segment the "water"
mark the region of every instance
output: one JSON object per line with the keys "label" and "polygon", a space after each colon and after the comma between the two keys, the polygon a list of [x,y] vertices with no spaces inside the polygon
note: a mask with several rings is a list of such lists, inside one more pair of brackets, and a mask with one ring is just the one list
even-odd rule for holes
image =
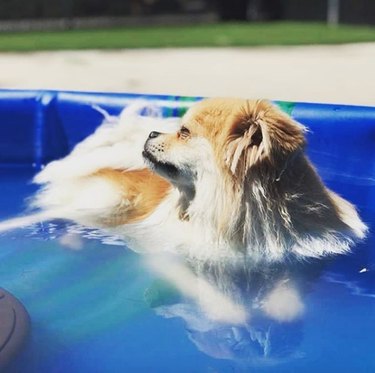
{"label": "water", "polygon": [[[52,222],[0,235],[0,286],[11,292],[22,301],[30,314],[32,322],[32,334],[24,350],[9,368],[9,372],[106,372],[133,371],[156,372],[307,372],[370,372],[375,371],[375,356],[373,352],[375,341],[375,290],[374,239],[372,235],[363,243],[357,246],[351,255],[338,257],[328,261],[281,267],[264,268],[256,271],[210,270],[200,271],[177,260],[163,257],[150,262],[122,245],[116,238],[103,237],[95,231],[83,231],[77,236],[77,228],[62,222]],[[0,170],[0,219],[12,217],[24,210],[23,199],[33,193],[34,187],[28,183],[33,171],[21,168]],[[375,195],[375,182],[340,176],[330,178],[331,187],[360,205],[362,218],[372,227],[375,219],[375,209],[371,204]],[[273,302],[284,302],[286,308],[281,316],[267,314],[262,306],[269,293],[277,287],[279,292]],[[283,297],[285,287],[295,290]]]}

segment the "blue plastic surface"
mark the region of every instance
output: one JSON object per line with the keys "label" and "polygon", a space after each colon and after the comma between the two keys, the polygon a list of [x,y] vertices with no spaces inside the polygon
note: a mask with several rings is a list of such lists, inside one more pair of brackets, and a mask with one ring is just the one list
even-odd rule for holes
{"label": "blue plastic surface", "polygon": [[[32,336],[24,351],[9,369],[10,372],[241,372],[371,372],[375,371],[375,356],[372,349],[375,344],[375,255],[373,234],[363,243],[359,244],[351,255],[339,257],[328,262],[311,277],[305,296],[306,311],[302,320],[288,324],[255,320],[244,329],[234,325],[212,327],[207,331],[198,331],[183,317],[168,318],[155,311],[159,306],[178,304],[178,297],[170,294],[158,277],[145,269],[139,256],[110,238],[99,238],[89,231],[84,233],[84,250],[67,250],[58,242],[65,224],[56,222],[0,236],[0,286],[10,291],[25,304],[32,319]],[[114,115],[130,102],[137,99],[151,100],[163,105],[165,116],[178,116],[197,99],[172,96],[150,96],[123,94],[42,91],[2,91],[0,95],[0,218],[10,217],[23,211],[23,200],[36,190],[28,181],[42,164],[66,154],[101,123],[102,115],[92,105],[98,106]],[[281,107],[309,128],[307,152],[328,186],[358,206],[364,220],[372,227],[375,221],[375,108],[334,105],[280,102]],[[258,350],[252,327],[266,335],[272,329],[273,337],[268,360],[256,363]],[[157,306],[149,299],[158,293]],[[203,318],[200,322],[203,329],[207,326]],[[307,272],[312,270],[304,267],[300,271]],[[281,362],[274,357],[283,357]]]}
{"label": "blue plastic surface", "polygon": [[91,133],[103,120],[103,116],[95,107],[99,107],[112,115],[116,115],[131,102],[138,100],[146,100],[163,107],[163,115],[168,116],[180,116],[188,108],[190,103],[200,99],[187,97],[126,94],[115,94],[44,91],[26,91],[0,90],[0,164],[22,164],[38,166],[49,161],[63,156],[69,152],[75,144],[79,142]]}

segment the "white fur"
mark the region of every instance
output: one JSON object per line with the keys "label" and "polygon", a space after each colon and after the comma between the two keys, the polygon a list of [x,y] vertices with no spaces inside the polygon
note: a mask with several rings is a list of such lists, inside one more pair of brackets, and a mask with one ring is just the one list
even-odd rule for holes
{"label": "white fur", "polygon": [[56,183],[89,175],[102,168],[129,169],[135,169],[144,168],[145,164],[142,155],[143,146],[150,132],[155,131],[171,132],[176,131],[179,125],[179,120],[175,118],[167,119],[162,119],[156,109],[153,111],[154,117],[141,116],[137,113],[142,109],[144,109],[146,104],[141,102],[130,106],[122,111],[117,120],[107,118],[101,126],[91,135],[77,145],[70,154],[62,159],[49,163],[44,169],[35,176],[34,182],[38,184]]}
{"label": "white fur", "polygon": [[[235,194],[228,196],[228,187],[218,167],[210,143],[203,138],[196,138],[187,146],[169,150],[168,156],[186,172],[181,177],[186,179],[186,183],[194,183],[195,196],[187,207],[188,222],[181,220],[177,206],[181,203],[181,190],[176,186],[150,216],[141,222],[111,228],[110,232],[124,236],[132,248],[143,251],[162,250],[181,251],[186,254],[202,259],[219,260],[230,257],[236,257],[239,251],[254,260],[281,261],[291,253],[300,258],[316,257],[347,252],[352,244],[351,238],[335,231],[325,233],[316,237],[302,235],[295,238],[293,244],[287,240],[275,223],[272,212],[267,210],[267,196],[261,184],[253,183],[250,189],[252,196],[242,207]],[[73,220],[88,226],[103,227],[102,221],[129,202],[123,197],[120,185],[116,185],[109,180],[92,174],[103,168],[127,170],[147,167],[141,153],[150,131],[175,132],[180,123],[179,119],[163,119],[157,116],[145,117],[137,114],[146,104],[140,103],[125,109],[116,121],[111,116],[90,136],[75,147],[71,154],[62,159],[50,163],[33,180],[43,186],[32,202],[32,206],[43,211],[30,218],[31,222],[53,218],[64,218]],[[366,228],[351,205],[344,200],[342,215],[342,219],[360,239],[364,236]],[[244,236],[241,241],[246,244],[244,249],[231,239],[237,233],[235,223],[243,211]],[[0,224],[0,231],[28,224],[28,219],[20,219]],[[280,204],[280,213],[285,227],[290,220],[289,211]],[[242,211],[233,208],[240,205]],[[180,185],[184,185],[184,180],[179,180]],[[318,204],[310,208],[319,208]],[[300,198],[296,195],[289,198]],[[334,198],[342,199],[334,194]]]}
{"label": "white fur", "polygon": [[154,117],[139,116],[138,112],[145,108],[145,103],[141,102],[125,108],[118,118],[107,117],[103,124],[91,135],[77,145],[69,155],[64,158],[50,163],[39,173],[34,177],[34,182],[43,186],[41,190],[34,198],[31,203],[31,207],[41,209],[45,211],[56,211],[55,217],[67,218],[89,226],[100,226],[99,221],[106,218],[115,210],[128,202],[122,198],[120,187],[106,179],[93,175],[97,171],[104,168],[110,168],[124,170],[142,169],[146,167],[142,154],[143,146],[150,132],[156,130],[167,132],[175,131],[180,123],[177,118],[161,119],[160,114],[155,108],[152,113]]}

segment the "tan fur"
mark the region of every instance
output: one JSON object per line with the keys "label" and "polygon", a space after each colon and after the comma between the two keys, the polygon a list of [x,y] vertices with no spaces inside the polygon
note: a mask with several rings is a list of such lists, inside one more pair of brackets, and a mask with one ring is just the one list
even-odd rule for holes
{"label": "tan fur", "polygon": [[[204,100],[195,105],[186,115],[184,121],[194,135],[203,136],[208,139],[213,146],[219,162],[223,162],[223,150],[227,149],[228,153],[227,162],[235,160],[237,164],[241,158],[244,167],[253,165],[264,157],[269,157],[272,149],[285,154],[293,151],[304,146],[304,127],[290,118],[266,100],[250,100],[230,98],[215,98]],[[260,130],[263,136],[262,144],[257,144],[254,134],[259,136]],[[245,148],[248,152],[251,147],[251,153],[246,159],[243,155]],[[238,168],[231,165],[230,170],[235,173]],[[235,154],[238,147],[242,148],[241,154]]]}
{"label": "tan fur", "polygon": [[149,156],[150,164],[161,177],[148,170],[129,171],[125,172],[105,169],[96,173],[121,186],[126,204],[112,215],[108,225],[113,226],[140,221],[149,216],[167,196],[172,188],[180,194],[177,205],[170,206],[170,214],[179,211],[175,216],[209,233],[211,242],[225,242],[235,249],[251,251],[254,257],[281,260],[291,254],[302,257],[316,257],[348,251],[353,237],[364,238],[367,228],[360,219],[354,206],[326,188],[312,165],[304,153],[306,127],[297,122],[266,100],[251,100],[227,98],[205,99],[194,105],[182,119],[182,128],[178,133],[153,135],[145,144],[145,155]]}
{"label": "tan fur", "polygon": [[111,215],[107,221],[102,223],[110,227],[138,222],[148,217],[167,195],[171,188],[170,183],[153,172],[148,169],[144,169],[131,171],[126,171],[111,169],[101,169],[93,175],[103,177],[120,187],[125,201],[116,212]]}
{"label": "tan fur", "polygon": [[[193,198],[189,201],[183,200],[185,213],[202,219],[210,211],[210,217],[205,220],[223,241],[229,240],[234,247],[254,247],[260,250],[259,255],[280,258],[287,254],[290,247],[306,256],[321,256],[326,252],[338,252],[348,250],[352,237],[364,238],[366,227],[359,218],[354,206],[326,188],[310,162],[304,153],[306,127],[297,122],[266,100],[252,100],[229,98],[215,98],[204,100],[196,104],[187,112],[182,121],[183,131],[177,134],[162,134],[148,146],[149,150],[166,162],[174,164],[175,160],[173,154],[178,154],[179,159],[177,163],[183,164],[183,151],[194,154],[194,144],[198,144],[195,140],[203,138],[209,143],[215,158],[215,164],[220,176],[213,180],[221,185],[212,185],[212,192],[215,196],[211,203],[216,208],[204,207],[205,199],[200,199],[201,208],[194,202],[200,193],[196,190]],[[174,184],[184,193],[189,179],[181,180],[174,178]],[[321,240],[322,244],[310,245],[310,240]],[[182,167],[190,168],[189,163]]]}
{"label": "tan fur", "polygon": [[[356,240],[365,238],[368,229],[362,221],[353,205],[327,188],[304,152],[306,128],[266,100],[251,100],[227,98],[205,99],[191,107],[181,121],[181,128],[176,132],[176,121],[166,133],[156,132],[163,129],[160,121],[149,117],[145,127],[132,127],[123,133],[115,126],[104,126],[77,147],[87,151],[72,154],[47,166],[35,179],[44,186],[33,200],[32,207],[39,208],[42,212],[30,216],[28,221],[35,222],[55,218],[69,219],[87,226],[105,228],[130,240],[135,247],[141,250],[156,246],[161,250],[175,249],[194,257],[217,260],[239,252],[249,257],[253,263],[315,258],[349,252]],[[25,219],[13,219],[0,226],[0,231],[26,225]],[[119,132],[122,136],[137,135],[128,141],[117,142]],[[137,115],[129,118],[137,123]]]}

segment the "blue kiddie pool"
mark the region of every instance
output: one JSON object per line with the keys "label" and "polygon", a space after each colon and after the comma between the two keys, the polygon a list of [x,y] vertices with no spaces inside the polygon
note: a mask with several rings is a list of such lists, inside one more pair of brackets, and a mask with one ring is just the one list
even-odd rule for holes
{"label": "blue kiddie pool", "polygon": [[[375,260],[374,237],[371,231],[375,221],[375,108],[337,105],[278,102],[282,109],[309,128],[307,152],[327,186],[357,206],[363,219],[370,226],[370,234],[366,240],[355,247],[352,253],[315,264],[303,263],[295,272],[302,284],[304,311],[299,319],[285,322],[255,316],[244,325],[214,322],[187,300],[169,283],[144,266],[140,257],[116,238],[100,235],[97,231],[82,230],[83,246],[73,244],[69,250],[60,242],[68,223],[54,221],[0,234],[0,289],[0,329],[0,367],[7,372],[261,372],[375,372]],[[181,116],[198,98],[100,93],[1,90],[0,98],[0,218],[5,219],[21,214],[25,207],[25,199],[37,190],[30,182],[34,174],[47,162],[64,156],[79,142],[94,131],[104,118],[99,108],[115,116],[128,104],[140,98],[162,106],[164,116]],[[261,282],[266,280],[257,274],[242,293],[242,297],[256,299]],[[236,287],[241,289],[243,276],[236,279]],[[5,297],[10,301],[1,307]],[[19,338],[8,352],[15,338]]]}

